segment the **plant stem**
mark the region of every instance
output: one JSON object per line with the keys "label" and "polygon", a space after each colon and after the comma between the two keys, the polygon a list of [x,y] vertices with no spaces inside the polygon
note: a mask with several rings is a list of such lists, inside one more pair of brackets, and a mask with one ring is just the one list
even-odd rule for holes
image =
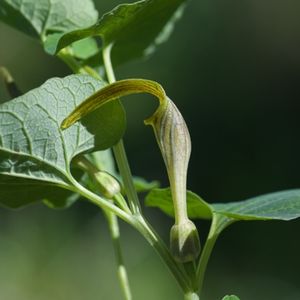
{"label": "plant stem", "polygon": [[114,205],[114,204],[109,201],[102,198],[86,189],[75,181],[73,184],[77,187],[77,192],[98,206],[103,209],[107,219],[113,243],[118,269],[117,273],[118,273],[119,280],[124,297],[125,300],[132,300],[128,277],[127,274],[123,259],[120,241],[120,237],[118,221],[117,216],[118,216],[128,223],[133,225],[133,218],[128,214]]}
{"label": "plant stem", "polygon": [[120,234],[119,229],[118,220],[117,216],[109,211],[104,211],[105,214],[108,222],[110,232],[112,239],[117,265],[118,271],[117,271],[121,288],[123,293],[124,299],[128,300],[132,300],[132,296],[129,283],[128,277],[123,258],[121,247],[120,238]]}
{"label": "plant stem", "polygon": [[[126,194],[127,195],[129,204],[133,213],[138,215],[141,210],[139,201],[134,185],[131,172],[125,150],[123,140],[120,140],[113,148],[113,150],[119,170],[124,183],[124,186]],[[111,52],[112,44],[111,44],[103,48],[103,59],[106,72],[109,83],[112,83],[116,81],[111,61],[111,55],[110,57]]]}
{"label": "plant stem", "polygon": [[22,93],[16,84],[12,76],[8,70],[4,67],[0,66],[0,77],[3,77],[6,88],[11,98],[14,98],[22,95]]}
{"label": "plant stem", "polygon": [[133,225],[133,220],[132,215],[129,214],[118,207],[112,203],[103,198],[99,196],[87,189],[76,181],[75,179],[71,178],[70,179],[74,187],[74,192],[78,193],[84,197],[88,199],[97,206],[104,210],[109,211],[113,213],[129,224]]}
{"label": "plant stem", "polygon": [[151,226],[144,218],[145,217],[141,216],[135,216],[136,221],[133,226],[142,234],[149,243],[157,252],[163,260],[165,264],[166,264],[178,283],[182,289],[185,294],[191,292],[190,282],[188,277],[185,271],[182,267],[182,265],[177,263],[174,259],[169,250],[159,236]]}
{"label": "plant stem", "polygon": [[[194,295],[193,298],[187,298],[185,299],[196,300],[195,295],[191,291],[191,286],[190,281],[183,267],[175,261],[169,250],[161,239],[151,227],[142,215],[139,200],[133,183],[132,176],[125,151],[123,142],[122,140],[112,148],[113,149],[117,164],[123,180],[126,194],[128,198],[129,204],[133,212],[135,221],[132,225],[142,234],[149,243],[158,253],[169,268],[178,283],[186,295]],[[111,61],[111,52],[112,44],[111,44],[103,48],[103,59],[106,72],[109,83],[112,83],[116,81]]]}
{"label": "plant stem", "polygon": [[206,242],[202,251],[201,255],[197,269],[197,277],[198,287],[201,295],[203,284],[204,278],[208,262],[215,244],[217,239],[219,235],[227,226],[233,222],[233,220],[224,216],[214,213],[213,216],[211,225],[209,233]]}
{"label": "plant stem", "polygon": [[72,71],[76,74],[88,74],[97,79],[101,79],[101,78],[98,73],[91,68],[87,66],[83,66],[71,55],[67,49],[67,48],[60,50],[59,54],[58,52],[58,57],[67,64]]}
{"label": "plant stem", "polygon": [[[121,248],[120,237],[120,232],[119,228],[118,219],[116,215],[109,210],[102,209],[105,214],[112,239],[117,265],[117,272],[120,284],[123,294],[125,300],[132,300],[132,297],[128,278],[127,273],[124,262]],[[97,172],[102,171],[92,163],[86,158],[86,157],[83,156],[75,158],[74,162],[76,165],[91,176]],[[117,202],[126,213],[131,214],[131,212],[129,209],[125,200],[119,192],[118,194],[114,195],[113,199],[114,200],[106,200],[113,205],[113,201]],[[94,177],[94,180],[97,180],[97,177]]]}
{"label": "plant stem", "polygon": [[[74,180],[73,184],[76,188],[76,191],[86,198],[89,199],[103,210],[107,220],[110,232],[112,238],[115,255],[118,268],[117,272],[119,280],[123,295],[125,300],[132,300],[132,297],[128,277],[123,258],[121,246],[120,241],[120,234],[118,220],[117,216],[125,221],[130,224],[132,224],[131,212],[129,209],[125,200],[121,194],[114,195],[114,200],[120,205],[122,209],[121,209],[116,206],[111,202],[106,200],[91,192],[82,186]],[[79,73],[88,74],[92,76],[97,79],[101,79],[97,72],[96,72],[91,68],[87,66],[82,67],[68,52],[63,49],[58,56],[69,66],[74,73]],[[86,171],[90,171],[95,172],[98,168],[87,160],[83,160],[88,163],[87,167],[84,163],[84,165],[87,169]]]}

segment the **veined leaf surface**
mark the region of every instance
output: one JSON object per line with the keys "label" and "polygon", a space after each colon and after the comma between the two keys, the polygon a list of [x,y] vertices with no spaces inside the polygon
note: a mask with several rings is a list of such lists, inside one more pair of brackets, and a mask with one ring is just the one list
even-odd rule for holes
{"label": "veined leaf surface", "polygon": [[[208,219],[211,218],[208,211],[222,215],[236,221],[243,220],[291,220],[300,217],[300,189],[295,189],[267,194],[248,199],[243,201],[224,203],[218,203],[208,204],[197,195],[191,192],[187,191],[187,197],[188,213],[190,218]],[[157,207],[167,214],[173,216],[173,207],[171,195],[169,189],[154,189],[146,196],[146,205],[153,207]]]}
{"label": "veined leaf surface", "polygon": [[1,0],[0,5],[0,20],[17,29],[35,38],[41,39],[43,40],[47,34],[57,32],[65,32],[89,26],[95,23],[98,17],[98,14],[94,7],[93,0],[26,0]]}
{"label": "veined leaf surface", "polygon": [[[72,189],[70,182],[71,175],[70,170],[70,164],[73,157],[86,152],[105,149],[110,147],[122,137],[125,127],[125,118],[123,109],[118,102],[113,102],[94,112],[81,122],[64,131],[60,129],[61,122],[76,106],[104,85],[104,83],[86,75],[73,75],[62,78],[54,78],[47,81],[41,86],[15,99],[0,105],[0,172],[2,187],[4,182],[21,187],[30,194],[33,189],[41,190],[39,184],[61,187]],[[8,205],[6,188],[0,188],[0,201]]]}

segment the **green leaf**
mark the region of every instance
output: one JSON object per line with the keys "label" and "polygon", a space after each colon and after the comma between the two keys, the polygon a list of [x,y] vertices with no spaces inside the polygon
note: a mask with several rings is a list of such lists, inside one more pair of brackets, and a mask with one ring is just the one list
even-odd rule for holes
{"label": "green leaf", "polygon": [[[211,219],[211,212],[228,217],[229,219],[237,221],[242,220],[291,220],[300,217],[300,189],[295,189],[267,194],[252,198],[243,201],[226,203],[219,203],[209,204],[203,201],[200,197],[193,193],[188,191],[187,196],[188,214],[190,218]],[[169,189],[154,189],[146,196],[146,205],[153,207],[157,207],[167,214],[173,216],[173,207],[171,195]]]}
{"label": "green leaf", "polygon": [[[0,174],[2,178],[1,183],[6,181],[13,185],[24,185],[24,180],[31,180],[29,195],[34,195],[34,189],[42,190],[37,185],[47,185],[72,189],[72,177],[70,171],[70,162],[74,156],[84,153],[109,148],[117,142],[123,135],[125,126],[125,118],[123,109],[118,102],[109,103],[67,130],[63,131],[59,127],[63,119],[80,103],[104,85],[104,83],[87,75],[72,75],[62,79],[54,78],[47,81],[40,87],[33,90],[20,97],[0,105]],[[7,203],[9,189],[0,189],[0,203]],[[10,188],[11,195],[9,200],[13,199],[15,190]]]}
{"label": "green leaf", "polygon": [[[174,217],[174,210],[172,201],[172,197],[170,188],[166,188],[162,189],[152,189],[145,199],[145,204],[150,207],[156,207],[160,209],[165,213],[170,216]],[[187,204],[188,214],[189,218],[198,219],[212,219],[212,209],[210,205],[197,195],[191,191],[187,191]]]}
{"label": "green leaf", "polygon": [[236,296],[232,295],[228,295],[226,296],[221,300],[239,300],[241,299]]}
{"label": "green leaf", "polygon": [[147,181],[147,180],[139,176],[133,176],[134,187],[138,193],[146,192],[159,187],[159,182],[155,180],[151,181]]}
{"label": "green leaf", "polygon": [[16,178],[7,176],[0,175],[0,204],[6,207],[15,209],[26,205],[40,201],[45,201],[49,206],[51,202],[51,207],[58,207],[62,208],[71,205],[79,196],[70,191],[56,187],[55,185],[51,185],[36,180],[32,180],[20,178]]}
{"label": "green leaf", "polygon": [[96,40],[93,38],[86,38],[84,39],[83,39],[73,43],[71,48],[71,52],[73,56],[80,59],[85,60],[93,56],[98,53],[98,46]]}
{"label": "green leaf", "polygon": [[44,40],[47,34],[57,32],[65,32],[90,26],[95,23],[98,17],[98,12],[96,11],[92,0],[83,0],[79,1],[75,0],[63,0],[59,1],[37,0],[1,0],[0,7],[0,20],[30,36]]}
{"label": "green leaf", "polygon": [[223,203],[214,204],[212,205],[215,212],[225,215],[233,219],[238,220],[291,220],[300,217],[300,189],[296,189],[294,190],[290,190],[272,193],[259,196],[242,201],[237,202]]}
{"label": "green leaf", "polygon": [[185,0],[144,0],[128,4],[121,4],[105,15],[94,25],[90,27],[81,30],[77,30],[63,35],[57,35],[53,36],[46,41],[45,46],[46,51],[53,55],[63,48],[78,40],[92,36],[100,36],[103,42],[104,47],[113,44],[113,49],[112,53],[114,62],[119,63],[127,61],[136,58],[146,56],[154,52],[157,46],[166,41],[172,32],[175,24],[182,14]]}
{"label": "green leaf", "polygon": [[89,156],[90,159],[99,170],[104,171],[105,171],[116,177],[117,177],[117,175],[115,163],[111,149],[107,149],[105,150],[91,153]]}

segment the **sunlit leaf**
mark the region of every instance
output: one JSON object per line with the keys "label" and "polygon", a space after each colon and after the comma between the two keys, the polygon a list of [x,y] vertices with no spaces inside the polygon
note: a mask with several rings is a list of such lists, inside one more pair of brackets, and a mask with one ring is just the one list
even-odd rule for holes
{"label": "sunlit leaf", "polygon": [[77,58],[84,60],[85,60],[91,57],[97,53],[98,53],[98,46],[96,40],[92,38],[87,38],[78,41],[72,44],[71,51],[72,55]]}
{"label": "sunlit leaf", "polygon": [[65,34],[59,34],[49,37],[45,44],[45,48],[48,53],[53,54],[77,40],[92,36],[98,36],[102,39],[104,46],[113,43],[113,49],[112,53],[114,63],[121,63],[136,58],[146,56],[154,52],[157,46],[167,40],[172,32],[175,24],[183,12],[185,0],[144,0],[128,4],[121,4],[105,15],[94,25],[90,27]]}
{"label": "sunlit leaf", "polygon": [[89,26],[95,23],[98,17],[98,14],[94,7],[93,0],[62,0],[58,1],[40,0],[1,0],[0,5],[0,20],[17,29],[35,38],[41,39],[43,40],[47,34],[57,32],[65,32]]}
{"label": "sunlit leaf", "polygon": [[294,190],[290,190],[272,193],[259,196],[242,201],[236,202],[224,203],[218,203],[212,205],[215,211],[219,213],[227,216],[236,220],[291,220],[300,217],[300,189],[296,189]]}

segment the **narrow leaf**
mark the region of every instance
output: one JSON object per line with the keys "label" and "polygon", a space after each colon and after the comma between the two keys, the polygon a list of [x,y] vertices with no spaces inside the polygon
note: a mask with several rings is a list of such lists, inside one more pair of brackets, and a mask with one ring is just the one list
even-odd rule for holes
{"label": "narrow leaf", "polygon": [[72,32],[62,35],[57,35],[46,41],[45,46],[46,51],[52,55],[59,52],[63,48],[80,39],[92,36],[100,36],[103,42],[104,46],[114,43],[112,55],[115,63],[121,63],[136,58],[146,56],[154,52],[157,46],[167,40],[171,33],[176,22],[180,17],[183,11],[186,0],[144,0],[128,4],[121,4],[106,14],[94,25],[90,27]]}
{"label": "narrow leaf", "polygon": [[[31,91],[0,106],[0,175],[4,178],[9,178],[10,184],[20,184],[20,179],[34,180],[34,184],[45,184],[71,189],[70,179],[71,181],[70,165],[72,158],[79,154],[91,151],[104,149],[110,147],[120,139],[123,134],[125,126],[124,111],[118,102],[110,103],[71,128],[63,132],[60,128],[60,124],[64,117],[68,114],[82,101],[105,84],[87,75],[72,75],[62,79],[54,78],[46,81],[42,86]],[[3,193],[0,189],[0,202],[6,201],[8,193]],[[12,195],[15,190],[11,190]]]}

